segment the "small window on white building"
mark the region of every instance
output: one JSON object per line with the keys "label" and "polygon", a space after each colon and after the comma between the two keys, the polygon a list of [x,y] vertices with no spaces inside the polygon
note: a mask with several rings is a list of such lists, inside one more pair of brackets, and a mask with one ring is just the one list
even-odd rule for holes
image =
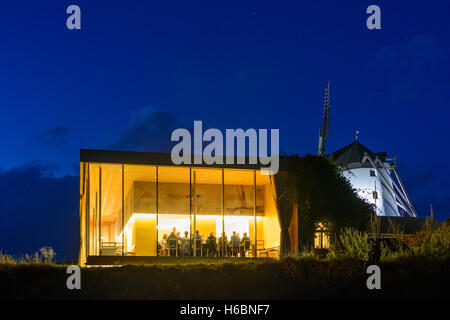
{"label": "small window on white building", "polygon": [[375,170],[370,170],[370,176],[375,177],[376,175]]}
{"label": "small window on white building", "polygon": [[373,199],[378,199],[378,195],[377,191],[373,191]]}

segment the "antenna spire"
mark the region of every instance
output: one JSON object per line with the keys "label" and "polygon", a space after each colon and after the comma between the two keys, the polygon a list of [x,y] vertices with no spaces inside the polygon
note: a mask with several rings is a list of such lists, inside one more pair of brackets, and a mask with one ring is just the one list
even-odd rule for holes
{"label": "antenna spire", "polygon": [[355,141],[359,140],[358,139],[359,132],[360,131],[356,130],[355,135]]}
{"label": "antenna spire", "polygon": [[320,156],[324,156],[325,154],[326,141],[329,135],[329,121],[330,115],[329,104],[330,82],[329,80],[328,83],[325,89],[324,106],[323,115],[322,126],[319,131],[319,135],[318,154]]}

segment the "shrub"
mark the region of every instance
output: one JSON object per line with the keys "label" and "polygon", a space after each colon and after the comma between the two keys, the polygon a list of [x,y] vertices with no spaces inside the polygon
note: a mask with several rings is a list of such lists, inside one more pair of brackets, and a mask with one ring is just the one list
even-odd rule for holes
{"label": "shrub", "polygon": [[54,258],[56,254],[52,247],[46,246],[48,247],[43,247],[38,250],[40,251],[35,253],[31,255],[27,254],[22,255],[18,257],[12,255],[4,254],[0,249],[0,264],[15,264],[19,263],[23,264],[40,263],[44,262],[47,263],[52,263]]}
{"label": "shrub", "polygon": [[385,241],[381,241],[380,248],[381,246],[381,260],[394,259],[394,258],[403,257],[409,256],[410,252],[409,248],[408,247],[404,241],[404,237],[399,239],[385,239]]}
{"label": "shrub", "polygon": [[408,240],[410,248],[412,253],[416,255],[423,255],[432,257],[432,256],[436,257],[445,258],[450,256],[450,224],[444,223],[438,229],[434,230],[426,230],[419,233],[414,237]]}
{"label": "shrub", "polygon": [[330,258],[337,257],[346,257],[367,260],[372,247],[370,243],[367,241],[367,237],[361,232],[353,228],[344,228],[341,232],[335,239],[335,240],[330,247],[329,256]]}
{"label": "shrub", "polygon": [[301,247],[300,256],[303,257],[317,257],[317,255],[313,247],[311,246],[303,246]]}
{"label": "shrub", "polygon": [[6,254],[4,254],[0,249],[0,264],[10,264],[15,263],[15,260],[13,256]]}
{"label": "shrub", "polygon": [[49,263],[51,263],[53,260],[56,254],[52,247],[43,247],[39,249],[40,252],[42,257],[43,257],[44,262]]}
{"label": "shrub", "polygon": [[450,225],[445,223],[435,230],[426,229],[413,235],[403,236],[398,239],[391,239],[389,244],[382,242],[381,249],[382,252],[381,257],[383,260],[388,259],[392,259],[406,257],[418,257],[439,258],[444,259],[450,257]]}

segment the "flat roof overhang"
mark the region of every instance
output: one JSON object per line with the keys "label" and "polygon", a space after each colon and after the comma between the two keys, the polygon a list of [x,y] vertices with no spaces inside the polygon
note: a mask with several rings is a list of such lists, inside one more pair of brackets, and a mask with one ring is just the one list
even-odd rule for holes
{"label": "flat roof overhang", "polygon": [[[103,163],[137,164],[146,165],[176,166],[195,167],[227,168],[234,169],[257,169],[266,168],[268,165],[254,164],[250,164],[248,156],[244,158],[244,164],[238,164],[237,160],[242,158],[237,157],[233,157],[233,164],[226,164],[226,160],[224,159],[225,164],[213,164],[209,165],[204,163],[200,164],[194,164],[193,155],[190,156],[191,160],[191,164],[185,164],[175,165],[171,159],[171,154],[167,153],[148,152],[126,151],[104,150],[84,149],[80,149],[80,162]],[[280,156],[279,170],[284,171],[286,161],[285,157]]]}

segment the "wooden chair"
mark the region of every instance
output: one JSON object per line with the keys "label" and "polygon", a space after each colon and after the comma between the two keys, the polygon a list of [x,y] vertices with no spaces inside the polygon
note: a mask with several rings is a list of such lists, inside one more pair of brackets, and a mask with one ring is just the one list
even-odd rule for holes
{"label": "wooden chair", "polygon": [[116,243],[114,242],[102,242],[101,245],[100,251],[100,255],[108,256],[112,256],[116,255],[117,247]]}
{"label": "wooden chair", "polygon": [[199,256],[201,257],[203,256],[202,252],[203,254],[203,246],[202,239],[197,239],[195,240],[196,252],[196,256],[199,257]]}
{"label": "wooden chair", "polygon": [[[217,243],[212,243],[214,244],[208,244],[207,247],[206,253],[207,257],[213,256],[211,257],[216,257],[217,253]],[[213,246],[214,246],[214,248],[210,248]]]}
{"label": "wooden chair", "polygon": [[251,240],[244,240],[242,244],[241,256],[242,256],[246,257],[248,252],[249,252],[251,245]]}
{"label": "wooden chair", "polygon": [[259,252],[260,256],[265,249],[264,244],[264,240],[257,240],[257,247],[256,245],[257,257]]}
{"label": "wooden chair", "polygon": [[220,238],[218,241],[217,249],[218,247],[218,255],[221,257],[225,257],[227,256],[229,251],[228,248],[228,243],[226,242],[224,242],[224,247],[222,247],[222,242]]}
{"label": "wooden chair", "polygon": [[256,251],[256,255],[257,257],[262,255],[264,253],[265,255],[264,240],[257,240],[257,242],[256,249],[254,244],[253,243],[250,247],[249,253],[248,251],[249,256],[254,257],[255,255],[255,249]]}
{"label": "wooden chair", "polygon": [[231,244],[231,253],[233,257],[238,257],[238,254],[240,250],[240,244],[238,240],[234,240],[234,242],[232,239]]}
{"label": "wooden chair", "polygon": [[178,250],[177,239],[171,239],[169,240],[168,241],[168,246],[169,256],[172,256],[172,253],[174,253],[174,256],[178,256]]}

